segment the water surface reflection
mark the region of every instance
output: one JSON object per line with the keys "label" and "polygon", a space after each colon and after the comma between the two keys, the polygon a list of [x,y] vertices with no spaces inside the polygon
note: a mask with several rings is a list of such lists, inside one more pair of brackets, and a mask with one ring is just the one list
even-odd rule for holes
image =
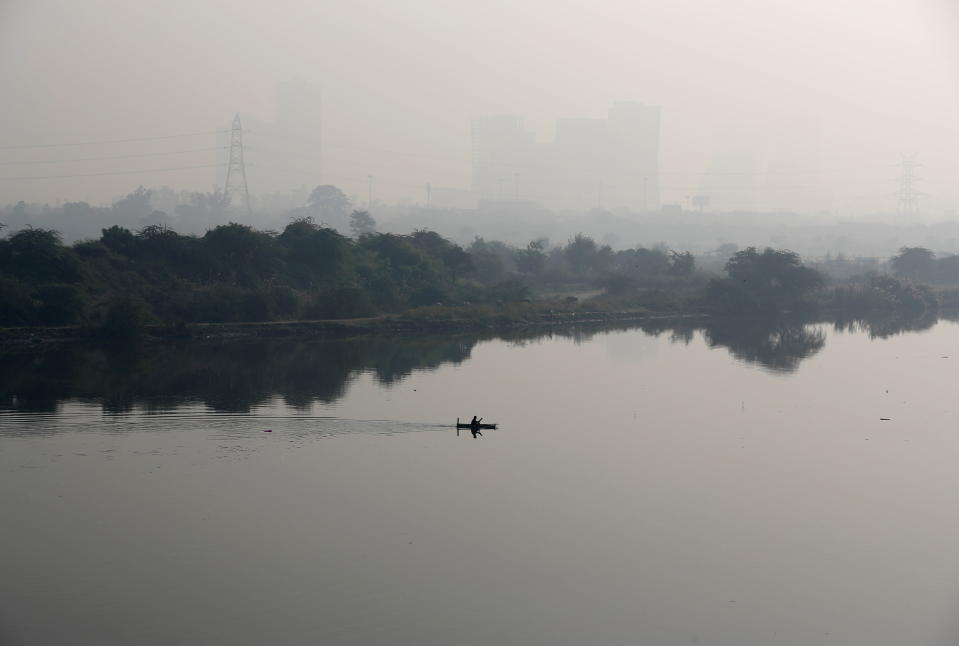
{"label": "water surface reflection", "polygon": [[[10,493],[3,510],[0,642],[25,645],[329,644],[578,646],[582,644],[715,644],[805,646],[816,644],[954,644],[959,522],[954,514],[959,440],[954,429],[959,327],[941,323],[928,333],[885,338],[902,329],[885,321],[649,320],[637,329],[569,328],[511,334],[311,342],[294,340],[147,346],[130,352],[78,346],[8,349],[0,353],[0,489]],[[502,425],[475,439],[467,431],[457,438],[452,422],[475,414]]]}
{"label": "water surface reflection", "polygon": [[[736,359],[784,374],[797,370],[800,364],[823,349],[826,338],[820,322],[769,318],[687,318],[683,319],[653,319],[631,325],[527,329],[510,333],[358,339],[323,341],[280,339],[209,343],[195,342],[134,347],[98,347],[74,344],[55,345],[38,348],[9,348],[0,354],[0,409],[52,413],[65,400],[99,403],[107,413],[124,413],[138,407],[150,413],[199,403],[216,412],[245,413],[279,396],[291,408],[306,411],[314,402],[327,403],[338,401],[358,375],[369,373],[382,385],[397,383],[415,371],[435,369],[445,364],[456,365],[468,360],[477,344],[497,337],[519,346],[551,336],[567,337],[582,343],[601,333],[635,328],[651,336],[667,335],[672,343],[689,344],[698,332],[710,347],[727,349]],[[906,331],[919,331],[933,326],[935,319],[907,320],[887,319],[839,319],[830,322],[837,331],[864,331],[872,338],[883,338]]]}

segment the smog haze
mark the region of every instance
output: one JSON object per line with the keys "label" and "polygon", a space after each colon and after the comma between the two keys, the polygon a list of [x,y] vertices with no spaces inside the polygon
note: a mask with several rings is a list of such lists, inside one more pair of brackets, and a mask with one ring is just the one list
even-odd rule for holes
{"label": "smog haze", "polygon": [[[250,159],[256,158],[258,124],[276,124],[278,87],[293,82],[317,88],[321,107],[313,128],[293,130],[301,155],[273,168],[250,166],[250,191],[256,193],[331,183],[365,199],[372,180],[377,201],[423,203],[424,189],[469,191],[474,183],[472,132],[477,118],[514,114],[537,143],[550,144],[564,119],[603,119],[619,102],[635,102],[659,108],[658,202],[684,204],[695,194],[708,193],[716,209],[791,210],[848,217],[894,210],[901,153],[913,155],[920,164],[926,211],[937,216],[959,209],[959,190],[951,180],[959,168],[958,125],[959,11],[946,0],[786,2],[782,0],[596,2],[586,3],[412,0],[408,2],[162,2],[7,0],[0,8],[0,203],[82,201],[108,203],[139,185],[205,191],[222,182],[224,131],[238,112],[249,130]],[[509,172],[506,191],[549,204],[549,195],[537,195],[520,172]]]}

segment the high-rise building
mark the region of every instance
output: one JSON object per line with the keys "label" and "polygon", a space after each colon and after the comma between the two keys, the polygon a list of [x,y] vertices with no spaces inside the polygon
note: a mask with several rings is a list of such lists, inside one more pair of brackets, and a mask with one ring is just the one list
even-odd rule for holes
{"label": "high-rise building", "polygon": [[515,181],[518,176],[527,176],[536,167],[535,158],[537,145],[533,133],[525,130],[521,117],[504,115],[474,119],[472,127],[473,163],[473,190],[478,200],[502,200],[515,198]]}
{"label": "high-rise building", "polygon": [[606,119],[565,119],[557,122],[554,143],[536,143],[532,133],[526,131],[519,117],[491,117],[475,120],[473,126],[473,166],[474,190],[480,200],[508,199],[533,200],[556,209],[586,210],[600,206],[629,208],[636,211],[657,209],[659,204],[658,159],[659,151],[660,112],[658,107],[629,102],[616,103],[610,110]]}
{"label": "high-rise building", "polygon": [[278,130],[286,134],[294,134],[302,132],[319,141],[321,124],[321,93],[319,84],[311,83],[299,78],[295,78],[287,82],[279,84],[277,88],[276,113],[276,126]]}

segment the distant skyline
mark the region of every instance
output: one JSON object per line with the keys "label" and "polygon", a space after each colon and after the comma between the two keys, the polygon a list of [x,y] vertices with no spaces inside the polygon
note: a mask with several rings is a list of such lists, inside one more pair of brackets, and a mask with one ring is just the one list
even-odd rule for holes
{"label": "distant skyline", "polygon": [[511,200],[537,203],[553,209],[582,212],[597,208],[609,207],[639,211],[658,210],[660,203],[659,195],[660,113],[659,107],[633,102],[616,102],[603,119],[563,119],[556,122],[554,136],[547,142],[538,141],[534,134],[527,130],[521,117],[505,115],[474,119],[472,130],[474,199],[480,202]]}
{"label": "distant skyline", "polygon": [[[609,0],[561,6],[543,0],[471,2],[439,1],[322,3],[279,0],[267,8],[222,1],[125,2],[120,0],[8,0],[0,6],[0,82],[5,89],[0,111],[0,201],[108,200],[141,184],[209,191],[216,181],[216,130],[238,113],[252,121],[276,122],[276,85],[298,77],[319,85],[323,96],[322,181],[339,185],[350,194],[365,195],[367,176],[372,175],[378,200],[424,202],[427,182],[438,190],[471,186],[470,121],[491,114],[519,114],[539,141],[551,141],[554,123],[565,118],[602,119],[610,105],[625,100],[660,105],[663,117],[660,161],[662,202],[685,203],[692,194],[714,192],[745,191],[754,208],[826,209],[844,216],[895,209],[899,153],[914,153],[920,159],[924,209],[933,215],[959,207],[959,151],[948,143],[959,140],[959,9],[948,0],[834,1],[736,0],[714,3],[690,0],[631,2]],[[39,148],[14,147],[188,134],[210,134],[142,142]],[[790,178],[780,186],[770,186],[769,175]],[[291,180],[291,186],[316,183],[308,176]]]}

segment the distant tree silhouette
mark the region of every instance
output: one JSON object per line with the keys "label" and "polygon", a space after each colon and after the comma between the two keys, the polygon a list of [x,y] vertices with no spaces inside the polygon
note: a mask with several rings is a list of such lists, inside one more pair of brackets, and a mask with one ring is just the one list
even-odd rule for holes
{"label": "distant tree silhouette", "polygon": [[918,281],[930,281],[933,276],[935,261],[935,254],[928,249],[920,247],[901,247],[897,255],[889,261],[896,276]]}
{"label": "distant tree silhouette", "polygon": [[933,281],[942,284],[959,284],[959,255],[951,255],[936,259],[934,268]]}
{"label": "distant tree silhouette", "polygon": [[820,285],[823,279],[819,273],[802,265],[800,257],[794,252],[767,248],[760,254],[753,246],[736,253],[727,263],[725,269],[732,280],[753,285],[763,290],[783,290],[795,294],[801,294]]}
{"label": "distant tree silhouette", "polygon": [[693,256],[690,252],[685,252],[681,253],[673,251],[671,252],[670,265],[668,271],[670,275],[682,277],[686,277],[693,273],[695,266],[695,260]]}
{"label": "distant tree silhouette", "polygon": [[82,201],[78,202],[65,202],[62,207],[64,217],[71,219],[78,219],[90,217],[95,212],[92,206],[86,202]]}
{"label": "distant tree silhouette", "polygon": [[824,284],[824,277],[818,272],[803,265],[798,255],[794,252],[769,248],[760,253],[753,246],[734,254],[726,264],[727,279],[710,281],[706,289],[706,300],[713,306],[730,311],[778,310],[800,304],[807,295]]}
{"label": "distant tree silhouette", "polygon": [[567,244],[564,251],[567,260],[574,271],[578,273],[582,273],[592,267],[598,250],[597,246],[594,239],[578,232]]}
{"label": "distant tree silhouette", "polygon": [[441,257],[444,264],[450,272],[451,278],[455,281],[460,277],[473,269],[472,257],[458,245],[452,245],[443,252]]}
{"label": "distant tree silhouette", "polygon": [[480,237],[476,237],[468,249],[471,259],[473,274],[482,284],[491,285],[504,281],[512,268],[513,261],[511,249],[501,242],[495,241],[488,241]]}
{"label": "distant tree silhouette", "polygon": [[202,217],[215,219],[225,215],[230,204],[230,196],[225,193],[219,188],[215,188],[214,191],[205,193],[199,192],[195,192],[190,195],[191,205],[195,213]]}
{"label": "distant tree silhouette", "polygon": [[739,246],[734,243],[725,242],[717,246],[715,253],[721,258],[731,258],[735,253],[739,251]]}
{"label": "distant tree silhouette", "polygon": [[537,275],[541,273],[546,263],[546,255],[543,251],[544,245],[543,241],[539,240],[534,240],[528,243],[527,248],[518,252],[516,256],[516,264],[520,272],[530,275]]}
{"label": "distant tree silhouette", "polygon": [[136,190],[117,201],[113,205],[113,211],[119,215],[134,220],[138,220],[148,215],[152,210],[150,199],[151,200],[152,191],[144,188],[141,184]]}
{"label": "distant tree silhouette", "polygon": [[634,249],[628,249],[618,253],[618,265],[623,273],[635,278],[642,279],[666,273],[671,269],[671,260],[669,255],[660,249],[648,249],[639,247]]}
{"label": "distant tree silhouette", "polygon": [[322,223],[335,228],[345,227],[347,218],[352,206],[350,199],[338,187],[331,185],[320,185],[313,189],[308,199],[308,207],[313,215]]}
{"label": "distant tree silhouette", "polygon": [[364,210],[354,210],[350,216],[350,229],[355,237],[374,233],[376,229],[376,222],[369,212]]}

